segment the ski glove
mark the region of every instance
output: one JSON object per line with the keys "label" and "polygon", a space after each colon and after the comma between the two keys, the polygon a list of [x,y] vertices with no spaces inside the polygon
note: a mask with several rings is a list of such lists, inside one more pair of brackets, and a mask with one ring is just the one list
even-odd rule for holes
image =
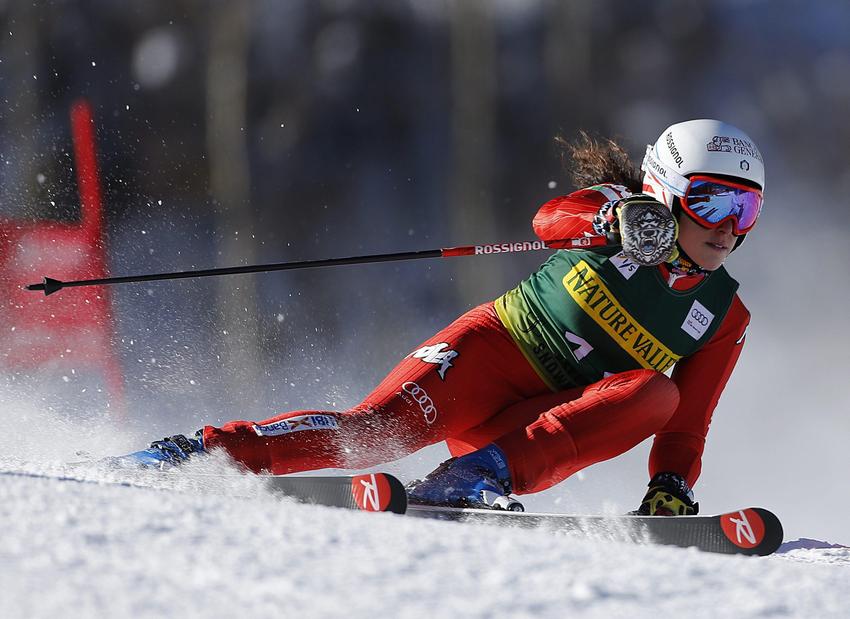
{"label": "ski glove", "polygon": [[655,475],[649,483],[649,489],[636,513],[640,515],[659,516],[696,515],[699,510],[699,504],[694,501],[693,493],[684,478],[676,473],[663,472]]}
{"label": "ski glove", "polygon": [[607,236],[612,242],[622,244],[625,255],[640,266],[653,266],[674,260],[678,255],[677,245],[678,225],[670,209],[651,197],[641,194],[636,194],[627,198],[604,204],[596,216],[593,224],[596,231]]}

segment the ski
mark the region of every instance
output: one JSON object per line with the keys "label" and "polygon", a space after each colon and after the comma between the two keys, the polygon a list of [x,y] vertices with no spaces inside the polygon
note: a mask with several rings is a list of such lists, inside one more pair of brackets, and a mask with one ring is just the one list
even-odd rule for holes
{"label": "ski", "polygon": [[[586,537],[640,543],[693,547],[705,552],[765,556],[775,552],[783,542],[783,526],[774,514],[764,508],[747,508],[718,515],[659,517],[624,515],[571,515],[567,514],[520,512],[495,509],[474,509],[410,504],[403,484],[393,475],[378,472],[358,475],[309,476],[258,475],[270,492],[305,503],[366,511],[385,511],[414,517],[575,533]],[[0,471],[0,477],[20,477],[76,483],[148,488],[165,491],[170,489],[149,486],[144,479],[108,480],[89,479],[48,473],[21,471]],[[206,475],[188,474],[189,479],[195,477],[207,479]],[[224,479],[230,476],[212,475]]]}
{"label": "ski", "polygon": [[561,531],[618,541],[692,547],[706,552],[765,556],[774,553],[782,543],[783,531],[779,518],[764,508],[747,508],[719,515],[658,517],[623,515],[576,515],[504,511],[491,509],[473,509],[409,504],[406,514],[410,516],[435,519]]}
{"label": "ski", "polygon": [[[334,476],[298,477],[262,475],[256,477],[262,481],[269,492],[305,503],[367,511],[385,511],[401,514],[405,513],[407,502],[406,492],[400,480],[385,472],[350,476]],[[151,478],[142,474],[159,474],[159,471],[146,470],[128,470],[132,475],[125,479],[100,479],[64,474],[8,470],[0,472],[0,477],[21,477],[47,481],[146,489],[169,492],[170,488],[150,485]],[[237,476],[188,473],[182,479],[208,481],[211,477],[226,480]],[[84,464],[76,463],[76,468],[82,472]]]}
{"label": "ski", "polygon": [[779,519],[771,512],[762,508],[747,508],[719,515],[705,516],[655,517],[624,515],[577,515],[519,512],[494,509],[475,509],[432,506],[408,503],[402,483],[386,472],[355,476],[313,477],[270,476],[267,483],[272,491],[304,502],[371,511],[389,511],[414,517],[569,532],[617,541],[693,547],[706,552],[765,556],[776,552],[783,540],[783,530]]}
{"label": "ski", "polygon": [[392,475],[385,473],[370,473],[361,475],[348,476],[301,477],[279,476],[268,476],[266,484],[272,492],[306,503],[368,511],[387,511],[399,514],[405,513],[407,506],[407,495],[401,482]]}

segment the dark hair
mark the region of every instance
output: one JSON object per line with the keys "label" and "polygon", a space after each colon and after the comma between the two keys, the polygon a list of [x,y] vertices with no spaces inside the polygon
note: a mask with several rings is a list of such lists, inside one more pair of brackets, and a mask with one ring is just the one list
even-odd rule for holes
{"label": "dark hair", "polygon": [[561,152],[562,162],[576,189],[579,189],[602,183],[621,184],[634,193],[639,193],[642,188],[642,179],[625,148],[611,138],[595,138],[585,131],[580,129],[577,140],[571,142],[561,135],[556,136],[555,141]]}

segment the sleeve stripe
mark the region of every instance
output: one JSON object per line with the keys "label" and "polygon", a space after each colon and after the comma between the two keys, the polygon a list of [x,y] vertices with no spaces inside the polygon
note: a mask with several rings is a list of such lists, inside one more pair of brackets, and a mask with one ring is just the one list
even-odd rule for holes
{"label": "sleeve stripe", "polygon": [[593,188],[603,194],[610,201],[616,201],[622,199],[623,196],[619,195],[614,189],[609,186],[600,185]]}

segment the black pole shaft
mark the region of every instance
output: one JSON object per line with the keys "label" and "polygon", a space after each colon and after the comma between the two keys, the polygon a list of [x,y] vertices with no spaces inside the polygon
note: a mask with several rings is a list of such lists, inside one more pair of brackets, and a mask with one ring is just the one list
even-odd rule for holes
{"label": "black pole shaft", "polygon": [[26,290],[43,291],[48,295],[66,287],[90,286],[178,279],[278,271],[369,263],[409,260],[442,257],[443,249],[428,250],[337,258],[258,265],[252,265],[201,270],[95,279],[64,282],[45,277],[42,283],[26,285]]}
{"label": "black pole shaft", "polygon": [[437,249],[326,259],[210,269],[83,280],[66,282],[44,276],[42,283],[26,285],[26,290],[43,291],[46,296],[67,287],[91,286],[192,278],[289,270],[382,262],[411,260],[427,258],[450,257],[497,254],[558,249],[586,249],[607,244],[606,236],[580,237],[545,242],[541,240],[464,246]]}

